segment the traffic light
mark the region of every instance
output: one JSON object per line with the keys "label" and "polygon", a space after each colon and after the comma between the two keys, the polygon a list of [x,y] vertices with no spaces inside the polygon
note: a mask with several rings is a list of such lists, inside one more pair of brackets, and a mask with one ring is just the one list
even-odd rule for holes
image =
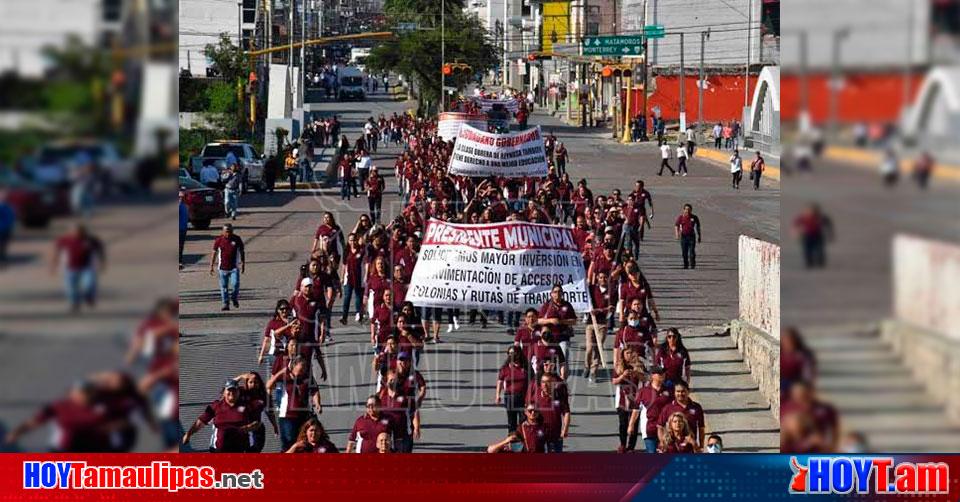
{"label": "traffic light", "polygon": [[453,73],[453,69],[451,65],[449,64],[444,64],[442,68],[442,71],[443,75],[447,76],[451,76]]}

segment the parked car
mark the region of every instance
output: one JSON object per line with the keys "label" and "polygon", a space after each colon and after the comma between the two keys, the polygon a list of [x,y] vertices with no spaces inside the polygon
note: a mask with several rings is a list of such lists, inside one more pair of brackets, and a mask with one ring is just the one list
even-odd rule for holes
{"label": "parked car", "polygon": [[41,147],[31,161],[26,164],[31,178],[35,181],[47,185],[60,185],[69,183],[69,170],[80,153],[86,153],[93,161],[97,168],[98,178],[101,187],[108,190],[117,187],[127,190],[132,189],[138,185],[137,166],[134,161],[122,157],[111,142],[97,140],[71,140],[53,142]]}
{"label": "parked car", "polygon": [[31,181],[11,171],[3,170],[0,174],[0,187],[7,191],[7,198],[22,225],[33,228],[46,228],[53,217],[70,213],[69,200],[65,191]]}
{"label": "parked car", "polygon": [[195,229],[208,229],[212,219],[224,216],[224,205],[223,196],[220,191],[207,187],[191,177],[180,176],[178,180],[179,184],[179,193],[187,207],[189,220]]}
{"label": "parked car", "polygon": [[205,145],[199,156],[192,157],[189,168],[192,177],[199,179],[200,169],[206,164],[213,162],[221,173],[227,157],[230,152],[237,158],[241,168],[241,191],[246,192],[252,188],[259,192],[266,189],[266,182],[264,176],[264,156],[260,155],[253,146],[248,143],[233,141],[222,141]]}

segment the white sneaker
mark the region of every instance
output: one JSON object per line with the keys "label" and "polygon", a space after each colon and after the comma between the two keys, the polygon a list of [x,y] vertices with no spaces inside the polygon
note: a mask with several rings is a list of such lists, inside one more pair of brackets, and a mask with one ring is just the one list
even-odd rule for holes
{"label": "white sneaker", "polygon": [[451,333],[454,329],[454,328],[452,324],[448,324],[446,332],[449,333]]}
{"label": "white sneaker", "polygon": [[459,330],[460,327],[459,323],[458,318],[459,317],[455,316],[453,318],[453,329],[455,330]]}
{"label": "white sneaker", "polygon": [[682,174],[682,176],[686,177],[687,175],[686,171],[685,173]]}
{"label": "white sneaker", "polygon": [[361,313],[358,312],[355,316],[355,321],[359,323],[361,320]]}

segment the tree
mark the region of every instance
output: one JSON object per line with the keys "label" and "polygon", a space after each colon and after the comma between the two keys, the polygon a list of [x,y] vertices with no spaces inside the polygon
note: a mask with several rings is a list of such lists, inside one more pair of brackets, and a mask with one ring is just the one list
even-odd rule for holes
{"label": "tree", "polygon": [[217,44],[206,44],[204,54],[211,62],[211,66],[218,75],[221,80],[210,84],[204,92],[211,121],[228,136],[235,138],[243,137],[247,130],[246,119],[241,87],[247,80],[248,58],[231,41],[228,34],[222,32]]}
{"label": "tree", "polygon": [[204,49],[204,54],[211,63],[211,66],[218,75],[228,81],[246,80],[248,73],[249,63],[247,55],[241,51],[239,51],[237,46],[232,43],[228,34],[224,32],[220,34],[220,38],[216,44],[207,44]]}
{"label": "tree", "polygon": [[[424,110],[429,102],[431,110],[439,102],[441,88],[441,68],[444,62],[462,62],[470,65],[475,73],[483,72],[493,67],[497,61],[497,51],[488,39],[489,35],[476,17],[464,15],[462,0],[445,1],[446,8],[444,17],[446,61],[441,61],[441,0],[385,0],[384,11],[391,23],[416,22],[419,26],[418,30],[402,34],[374,48],[367,60],[367,66],[374,71],[392,71],[417,84],[419,109]],[[473,76],[459,76],[452,83],[459,87],[465,85]]]}

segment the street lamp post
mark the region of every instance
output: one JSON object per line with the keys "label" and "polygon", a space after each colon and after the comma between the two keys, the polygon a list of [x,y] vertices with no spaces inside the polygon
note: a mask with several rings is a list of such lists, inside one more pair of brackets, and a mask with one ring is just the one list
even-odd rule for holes
{"label": "street lamp post", "polygon": [[841,48],[841,44],[850,34],[850,28],[842,28],[837,30],[833,34],[833,39],[832,56],[830,90],[829,94],[830,126],[831,132],[835,135],[839,126],[839,95],[841,83],[840,64]]}
{"label": "street lamp post", "polygon": [[441,0],[441,62],[440,69],[441,73],[440,86],[440,105],[439,112],[445,111],[445,77],[443,70],[445,63],[445,1]]}
{"label": "street lamp post", "polygon": [[710,35],[710,28],[701,32],[700,63],[698,89],[698,133],[702,138],[704,122],[705,122],[703,108],[703,92],[705,84],[705,70],[704,66],[705,52],[705,41],[709,39]]}

